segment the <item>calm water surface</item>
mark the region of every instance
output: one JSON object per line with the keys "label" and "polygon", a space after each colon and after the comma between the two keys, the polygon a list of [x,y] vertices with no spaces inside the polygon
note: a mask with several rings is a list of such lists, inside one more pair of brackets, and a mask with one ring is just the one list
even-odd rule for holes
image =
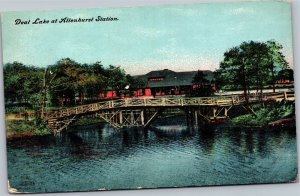
{"label": "calm water surface", "polygon": [[232,130],[222,127],[214,127],[189,130],[185,127],[177,125],[163,126],[158,126],[154,129],[146,131],[138,129],[118,130],[113,129],[106,125],[74,128],[57,136],[46,136],[8,142],[8,176],[11,186],[22,192],[50,192],[73,191],[84,191],[106,189],[128,189],[166,187],[197,186],[256,183],[278,183],[292,181],[297,177],[297,161],[295,129],[291,130],[266,130],[260,131]]}

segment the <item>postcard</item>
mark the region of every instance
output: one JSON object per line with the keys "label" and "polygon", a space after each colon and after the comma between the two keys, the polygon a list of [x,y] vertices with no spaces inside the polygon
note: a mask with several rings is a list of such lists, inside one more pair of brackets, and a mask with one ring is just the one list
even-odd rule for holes
{"label": "postcard", "polygon": [[8,192],[13,193],[40,193],[86,191],[117,190],[252,184],[292,183],[297,181],[298,170],[295,114],[294,73],[291,22],[291,4],[284,1],[258,1],[254,2],[215,3],[135,7],[81,9],[49,11],[6,12],[1,14],[5,108],[5,117],[7,142]]}

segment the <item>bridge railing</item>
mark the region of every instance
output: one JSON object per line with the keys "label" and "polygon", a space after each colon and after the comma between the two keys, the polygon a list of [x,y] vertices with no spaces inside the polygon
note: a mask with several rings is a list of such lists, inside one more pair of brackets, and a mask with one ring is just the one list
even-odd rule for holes
{"label": "bridge railing", "polygon": [[[164,106],[168,107],[183,106],[221,106],[242,104],[246,102],[245,97],[241,95],[225,95],[227,96],[209,97],[196,97],[192,98],[180,97],[173,97],[151,98],[134,98],[106,101],[85,105],[69,108],[59,110],[46,113],[45,115],[47,119],[52,118],[59,118],[74,115],[89,113],[91,113],[102,110],[118,108],[137,107],[157,107]],[[251,94],[249,97],[249,102],[256,102],[261,100],[276,99],[286,99],[295,95],[291,94],[283,93],[273,93],[271,94],[263,94],[263,97],[259,94]]]}
{"label": "bridge railing", "polygon": [[204,105],[202,106],[209,105],[219,105],[230,104],[233,102],[237,102],[241,99],[238,97],[236,95],[234,99],[232,96],[225,96],[223,97],[208,97],[186,98],[178,98],[174,97],[170,98],[163,98],[129,99],[124,99],[108,101],[79,106],[75,107],[68,108],[50,112],[46,114],[46,118],[57,118],[74,115],[88,113],[106,109],[120,108],[133,107],[149,107],[170,106],[168,107],[175,106],[191,106]]}

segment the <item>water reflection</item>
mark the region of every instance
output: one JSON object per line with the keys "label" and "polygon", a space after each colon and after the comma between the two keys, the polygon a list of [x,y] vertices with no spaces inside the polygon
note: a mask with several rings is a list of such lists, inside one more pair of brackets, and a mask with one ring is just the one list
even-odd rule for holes
{"label": "water reflection", "polygon": [[93,154],[92,149],[87,142],[86,142],[79,136],[73,132],[69,132],[65,135],[67,139],[68,137],[69,143],[69,154],[76,156],[79,158],[86,158],[92,155]]}
{"label": "water reflection", "polygon": [[12,186],[22,191],[55,191],[74,190],[78,191],[95,190],[100,188],[117,189],[144,187],[148,188],[178,186],[198,186],[224,184],[236,184],[282,182],[292,179],[297,175],[296,138],[295,129],[291,130],[280,129],[276,130],[261,130],[229,129],[223,126],[202,126],[193,128],[179,125],[156,124],[147,130],[138,128],[117,130],[105,124],[97,126],[81,127],[74,128],[57,136],[45,136],[28,139],[11,141],[8,142],[8,163],[9,179]]}
{"label": "water reflection", "polygon": [[149,130],[154,132],[157,137],[162,138],[166,138],[170,139],[175,140],[190,136],[194,133],[194,129],[191,127],[176,125],[164,125],[162,126],[151,126],[149,129]]}
{"label": "water reflection", "polygon": [[268,138],[267,137],[266,131],[264,129],[263,131],[259,131],[259,133],[257,135],[258,142],[256,143],[258,143],[258,147],[257,150],[260,156],[261,156],[265,153],[267,141]]}
{"label": "water reflection", "polygon": [[254,134],[249,131],[248,130],[245,134],[244,145],[244,149],[245,153],[253,153],[254,151],[255,146],[254,141]]}
{"label": "water reflection", "polygon": [[214,149],[215,139],[216,136],[215,132],[216,127],[208,125],[206,126],[202,126],[198,128],[199,136],[199,144],[202,148],[206,154],[212,154]]}
{"label": "water reflection", "polygon": [[230,139],[233,144],[234,145],[238,147],[241,147],[242,143],[242,136],[243,134],[241,129],[233,128],[231,130],[233,137],[230,137]]}
{"label": "water reflection", "polygon": [[131,147],[141,142],[143,143],[145,140],[145,134],[146,136],[148,135],[144,133],[146,132],[142,129],[132,128],[134,129],[125,129],[122,131],[123,141],[124,145],[127,147]]}

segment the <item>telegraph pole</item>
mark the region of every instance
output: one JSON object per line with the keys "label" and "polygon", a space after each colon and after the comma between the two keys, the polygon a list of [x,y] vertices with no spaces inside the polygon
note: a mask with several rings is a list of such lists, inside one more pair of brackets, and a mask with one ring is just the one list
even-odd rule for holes
{"label": "telegraph pole", "polygon": [[46,77],[47,69],[46,67],[44,73],[43,77],[42,92],[41,98],[40,109],[41,113],[40,114],[40,118],[43,119],[44,117],[45,108],[46,92]]}

